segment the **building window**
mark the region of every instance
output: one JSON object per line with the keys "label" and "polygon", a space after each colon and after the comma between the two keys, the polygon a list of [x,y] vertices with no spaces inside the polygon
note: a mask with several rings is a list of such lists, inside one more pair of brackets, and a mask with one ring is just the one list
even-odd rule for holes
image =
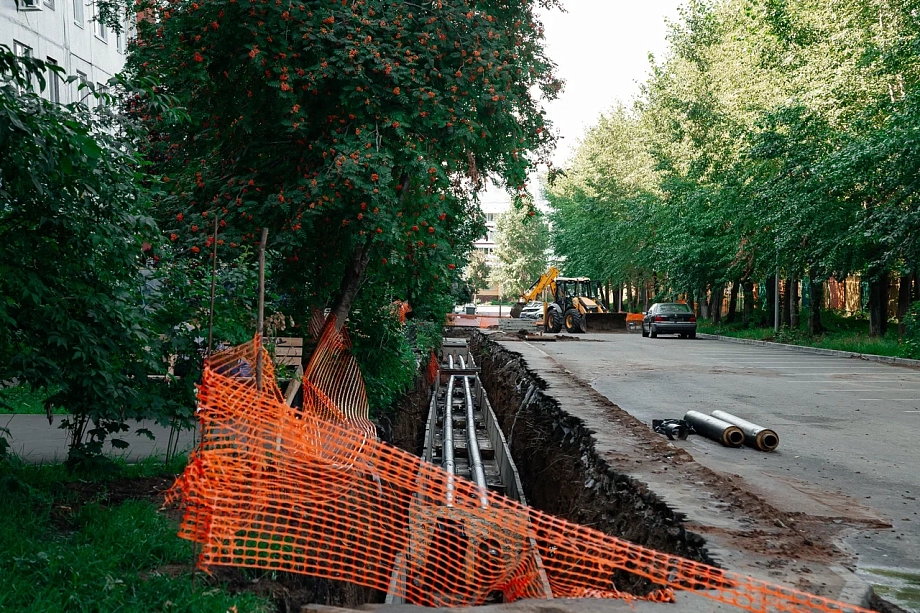
{"label": "building window", "polygon": [[116,48],[119,54],[124,52],[124,47],[123,42],[125,33],[123,29],[115,32],[116,42]]}
{"label": "building window", "polygon": [[96,89],[96,94],[101,97],[96,98],[98,106],[106,106],[108,101],[104,96],[109,93],[108,87],[97,82]]}
{"label": "building window", "polygon": [[74,24],[82,28],[84,25],[84,0],[73,0],[74,16]]}
{"label": "building window", "polygon": [[44,0],[44,5],[53,11],[55,8],[54,0]]}
{"label": "building window", "polygon": [[[23,58],[32,58],[32,48],[29,47],[19,42],[14,40],[13,43],[13,51],[16,56]],[[17,88],[19,95],[23,95],[26,91],[24,88],[18,87]],[[29,79],[31,83],[31,76]]]}
{"label": "building window", "polygon": [[37,11],[42,10],[41,0],[19,0],[18,5],[18,11]]}
{"label": "building window", "polygon": [[88,78],[86,74],[78,70],[76,73],[77,79],[75,83],[77,90],[75,99],[84,104],[87,104],[86,100],[90,95],[90,91],[87,86],[81,89],[81,85],[89,86]]}
{"label": "building window", "polygon": [[[48,80],[49,88],[49,98],[52,103],[60,103],[60,77],[58,72],[49,68]],[[49,67],[55,67],[59,64],[55,59],[48,57],[47,60]]]}
{"label": "building window", "polygon": [[94,28],[96,37],[103,42],[107,42],[107,29],[104,23],[101,19],[98,2],[95,5],[95,26]]}

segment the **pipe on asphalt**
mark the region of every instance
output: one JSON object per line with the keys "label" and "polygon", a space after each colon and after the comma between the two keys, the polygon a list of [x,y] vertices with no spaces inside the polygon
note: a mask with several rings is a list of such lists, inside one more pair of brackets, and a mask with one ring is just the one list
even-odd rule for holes
{"label": "pipe on asphalt", "polygon": [[745,438],[744,432],[738,427],[726,421],[695,411],[688,411],[683,419],[688,422],[697,433],[716,441],[728,447],[741,447],[744,442]]}
{"label": "pipe on asphalt", "polygon": [[442,436],[442,467],[447,471],[448,475],[446,498],[446,502],[447,506],[452,506],[454,497],[454,492],[455,464],[453,442],[453,427],[452,408],[453,400],[454,376],[449,376],[445,399]]}
{"label": "pipe on asphalt", "polygon": [[470,465],[472,480],[480,487],[480,502],[484,509],[488,504],[486,479],[480,453],[478,440],[476,432],[474,405],[469,381],[470,377],[463,376],[466,405],[466,422],[467,444],[468,457]]}
{"label": "pipe on asphalt", "polygon": [[771,429],[763,427],[724,411],[717,410],[712,412],[712,416],[722,420],[740,428],[744,435],[746,444],[762,451],[772,451],[779,445],[779,438],[775,431]]}

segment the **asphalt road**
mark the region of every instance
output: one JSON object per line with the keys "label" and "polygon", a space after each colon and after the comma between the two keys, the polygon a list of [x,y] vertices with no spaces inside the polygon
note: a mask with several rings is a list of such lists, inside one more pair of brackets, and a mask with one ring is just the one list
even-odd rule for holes
{"label": "asphalt road", "polygon": [[[781,443],[775,452],[765,453],[748,448],[728,449],[697,435],[678,443],[703,465],[726,473],[740,475],[751,488],[780,510],[799,511],[840,522],[851,519],[872,528],[853,532],[843,543],[857,553],[861,572],[920,572],[920,449],[920,370],[852,359],[794,352],[779,348],[742,345],[711,340],[685,340],[669,337],[643,338],[638,334],[619,335],[587,334],[577,342],[536,343],[542,351],[625,410],[646,423],[662,418],[681,418],[688,409],[708,412],[719,408],[778,431]],[[890,529],[877,527],[889,523]]]}

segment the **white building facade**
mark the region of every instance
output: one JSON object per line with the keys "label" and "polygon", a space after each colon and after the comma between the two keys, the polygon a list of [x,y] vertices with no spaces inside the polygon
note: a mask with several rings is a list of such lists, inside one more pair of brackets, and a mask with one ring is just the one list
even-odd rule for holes
{"label": "white building facade", "polygon": [[[121,32],[115,32],[98,21],[96,6],[94,0],[18,0],[0,0],[0,43],[10,48],[16,55],[30,57],[61,66],[66,74],[101,87],[124,66],[128,37],[134,35],[134,22],[127,19]],[[55,102],[68,103],[84,98],[88,93],[77,91],[77,80],[67,86],[61,78],[50,79],[41,96]]]}

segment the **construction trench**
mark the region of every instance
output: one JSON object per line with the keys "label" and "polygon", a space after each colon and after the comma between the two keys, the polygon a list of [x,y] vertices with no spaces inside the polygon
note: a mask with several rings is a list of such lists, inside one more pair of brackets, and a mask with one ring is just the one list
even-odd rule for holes
{"label": "construction trench", "polygon": [[[421,382],[406,398],[395,419],[378,426],[382,438],[416,454],[460,479],[469,479],[486,489],[515,499],[547,513],[653,549],[704,563],[752,573],[760,566],[773,569],[762,573],[762,578],[881,611],[898,611],[887,603],[844,581],[820,581],[827,578],[819,572],[804,580],[792,581],[795,571],[782,575],[768,560],[741,560],[724,540],[713,545],[715,534],[688,528],[686,518],[674,510],[628,467],[649,457],[678,466],[693,461],[638,421],[628,427],[645,429],[654,443],[633,458],[615,462],[597,449],[595,432],[580,417],[570,414],[548,388],[545,372],[536,373],[521,356],[486,335],[479,333],[446,339],[440,357],[440,373],[432,388]],[[309,601],[347,607],[383,607],[395,611],[407,607],[398,596],[325,580],[318,580]],[[566,606],[559,600],[553,611],[614,611],[622,607],[663,609],[673,605],[616,601],[569,601]],[[657,587],[636,574],[619,571],[612,578],[617,590],[643,596]],[[712,601],[689,601],[679,592],[677,610],[738,610]],[[816,560],[832,559],[830,548],[815,531],[814,542],[804,539],[813,551],[812,569]],[[769,506],[729,487],[742,506],[759,505],[772,522]],[[805,520],[786,515],[775,515],[777,525]],[[397,564],[391,579],[391,588],[404,579]],[[748,537],[763,537],[767,531],[753,525]],[[322,610],[322,605],[306,605],[303,610]],[[698,471],[689,478],[709,479]],[[521,608],[521,603],[501,606]],[[500,594],[490,602],[501,603]]]}

